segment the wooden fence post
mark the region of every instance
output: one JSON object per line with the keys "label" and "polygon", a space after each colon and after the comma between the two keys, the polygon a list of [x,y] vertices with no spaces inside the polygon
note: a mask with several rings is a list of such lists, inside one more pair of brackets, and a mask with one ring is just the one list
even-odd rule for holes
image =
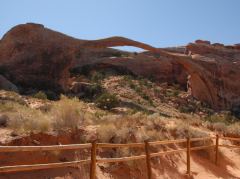
{"label": "wooden fence post", "polygon": [[150,150],[149,145],[149,143],[146,139],[145,144],[145,149],[146,159],[147,169],[148,179],[152,179],[151,163],[150,153],[149,148]]}
{"label": "wooden fence post", "polygon": [[95,140],[93,143],[92,141],[91,156],[91,164],[90,168],[91,166],[90,171],[90,179],[95,179],[96,175],[96,155],[97,145]]}
{"label": "wooden fence post", "polygon": [[215,150],[215,165],[219,164],[218,163],[219,147],[219,136],[217,133],[216,137],[216,141]]}
{"label": "wooden fence post", "polygon": [[191,173],[190,168],[190,147],[191,149],[190,137],[187,137],[187,174],[189,177]]}

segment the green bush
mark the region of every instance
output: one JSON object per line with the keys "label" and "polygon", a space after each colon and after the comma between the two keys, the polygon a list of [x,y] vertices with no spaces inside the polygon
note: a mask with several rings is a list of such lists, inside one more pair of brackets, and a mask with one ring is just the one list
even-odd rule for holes
{"label": "green bush", "polygon": [[204,118],[206,122],[207,121],[213,123],[220,123],[220,122],[225,124],[228,125],[234,123],[236,120],[236,118],[229,113],[225,113],[223,114],[217,114],[209,115]]}
{"label": "green bush", "polygon": [[142,91],[142,89],[141,88],[137,86],[135,89],[135,90],[139,95]]}
{"label": "green bush", "polygon": [[32,96],[35,98],[46,100],[47,98],[47,96],[44,92],[40,91]]}
{"label": "green bush", "polygon": [[176,89],[172,90],[167,90],[166,92],[166,96],[171,97],[177,97],[179,94],[179,90],[174,90]]}
{"label": "green bush", "polygon": [[47,99],[52,100],[59,100],[60,99],[60,95],[54,92],[54,91],[49,90],[44,93],[47,95]]}
{"label": "green bush", "polygon": [[92,100],[96,99],[96,97],[100,95],[101,93],[102,95],[103,90],[101,85],[100,83],[96,83],[94,84],[89,86],[84,89],[84,96],[83,94],[82,98],[90,100]]}
{"label": "green bush", "polygon": [[128,82],[133,80],[133,77],[130,75],[125,75],[123,79],[124,81]]}
{"label": "green bush", "polygon": [[187,106],[182,105],[179,107],[179,111],[182,113],[189,113],[197,111],[196,110],[196,108],[194,106],[190,105],[185,105]]}
{"label": "green bush", "polygon": [[105,75],[103,73],[99,72],[94,72],[91,77],[91,81],[92,81],[97,83],[101,81],[105,78]]}
{"label": "green bush", "polygon": [[129,84],[129,87],[132,89],[136,89],[137,86],[131,81]]}
{"label": "green bush", "polygon": [[108,109],[108,110],[115,107],[119,104],[119,102],[116,96],[108,93],[104,93],[96,99],[96,103],[98,107],[104,109]]}
{"label": "green bush", "polygon": [[150,98],[146,93],[142,93],[141,96],[142,98],[148,101],[150,100]]}

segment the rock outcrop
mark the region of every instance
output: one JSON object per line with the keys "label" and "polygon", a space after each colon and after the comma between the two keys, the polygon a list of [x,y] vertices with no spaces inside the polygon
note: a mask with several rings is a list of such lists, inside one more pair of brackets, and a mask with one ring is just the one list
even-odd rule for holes
{"label": "rock outcrop", "polygon": [[18,90],[17,86],[12,83],[4,77],[1,75],[0,76],[0,90],[1,90],[11,91],[18,92]]}
{"label": "rock outcrop", "polygon": [[1,74],[2,74],[15,84],[25,87],[30,87],[48,89],[60,90],[65,89],[69,75],[68,71],[74,58],[73,57],[74,53],[73,52],[78,41],[72,38],[66,36],[62,34],[44,28],[44,26],[36,24],[27,24],[23,25],[20,25],[13,28],[7,33],[3,37],[0,44],[0,64]]}
{"label": "rock outcrop", "polygon": [[237,79],[240,79],[240,50],[236,49],[235,47],[231,48],[224,46],[219,46],[207,44],[202,44],[192,43],[187,46],[187,48],[192,54],[190,62],[182,62],[183,65],[188,71],[191,75],[191,79],[192,95],[201,100],[208,102],[212,106],[217,109],[226,109],[235,108],[240,106],[240,81]]}
{"label": "rock outcrop", "polygon": [[[191,89],[192,95],[196,98],[211,105],[214,109],[229,109],[238,107],[240,104],[240,84],[239,80],[240,74],[240,45],[226,46],[216,43],[212,45],[209,41],[197,40],[196,43],[191,43],[185,47],[161,49],[153,47],[149,45],[121,37],[113,37],[97,40],[79,40],[51,30],[46,28],[42,25],[36,24],[26,24],[17,26],[6,33],[0,42],[0,73],[15,84],[25,88],[50,89],[59,92],[67,91],[71,82],[70,72],[77,72],[85,67],[92,68],[112,68],[124,73],[125,72],[146,77],[152,77],[159,82],[178,83],[186,87],[188,82]],[[132,46],[141,48],[147,51],[135,54],[109,48],[116,46]]]}

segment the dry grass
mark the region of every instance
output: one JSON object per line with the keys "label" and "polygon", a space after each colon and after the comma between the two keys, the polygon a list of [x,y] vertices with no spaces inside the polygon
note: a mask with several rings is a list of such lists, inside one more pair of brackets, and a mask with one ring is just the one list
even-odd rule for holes
{"label": "dry grass", "polygon": [[240,124],[236,123],[228,125],[218,120],[215,122],[203,121],[197,116],[191,115],[184,115],[181,120],[173,117],[167,118],[156,113],[151,115],[139,112],[134,114],[116,115],[110,113],[99,109],[88,104],[82,102],[75,98],[70,99],[64,96],[62,96],[60,100],[55,102],[51,102],[49,109],[44,111],[44,110],[33,109],[24,104],[20,104],[15,101],[0,101],[0,114],[6,114],[10,119],[8,125],[11,129],[20,132],[45,132],[53,130],[66,130],[68,129],[73,130],[80,127],[86,128],[90,127],[93,131],[96,130],[96,133],[86,134],[87,135],[91,135],[91,137],[86,136],[85,142],[89,142],[88,139],[94,138],[93,135],[97,138],[99,142],[123,143],[136,142],[142,142],[147,139],[153,141],[160,140],[164,140],[176,138],[185,138],[188,136],[193,137],[204,137],[208,135],[207,132],[203,132],[202,128],[206,130],[210,129],[213,131],[220,132],[227,135],[236,136],[240,136]]}
{"label": "dry grass", "polygon": [[102,118],[98,120],[98,127],[99,126],[97,131],[98,139],[102,142],[122,143],[137,142],[143,142],[143,141],[148,139],[153,140],[161,140],[167,138],[168,130],[167,132],[166,124],[167,122],[165,118],[160,116],[157,114],[147,115],[140,112],[132,115],[126,115],[120,116],[122,115],[115,116],[111,115],[105,116]]}
{"label": "dry grass", "polygon": [[75,129],[79,127],[83,123],[84,119],[84,113],[82,109],[81,111],[82,106],[78,99],[76,98],[70,99],[64,96],[61,96],[61,100],[54,104],[50,113],[51,115],[52,122],[53,128],[57,130],[70,129]]}
{"label": "dry grass", "polygon": [[232,124],[229,126],[228,127],[226,130],[226,133],[225,131],[226,135],[227,135],[235,137],[240,137],[240,122],[239,122]]}
{"label": "dry grass", "polygon": [[49,109],[50,110],[45,111],[37,109],[31,108],[29,106],[10,101],[5,101],[0,103],[0,113],[7,115],[10,119],[8,123],[8,127],[15,131],[23,133],[30,132],[45,132],[53,130],[57,130],[74,129],[80,127],[83,122],[85,118],[85,113],[82,109],[84,105],[77,99],[70,99],[64,96],[62,96],[61,100],[53,103]]}
{"label": "dry grass", "polygon": [[9,113],[9,111],[7,114],[10,118],[8,125],[9,127],[15,131],[20,132],[45,132],[50,130],[51,128],[51,122],[48,116],[41,111],[36,109],[32,109],[26,106],[21,105],[14,103],[10,103],[5,106],[11,107],[13,111]]}

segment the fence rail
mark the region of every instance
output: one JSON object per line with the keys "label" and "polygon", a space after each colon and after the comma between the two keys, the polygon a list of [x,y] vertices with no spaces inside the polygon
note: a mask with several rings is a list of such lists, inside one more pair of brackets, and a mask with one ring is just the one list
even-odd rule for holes
{"label": "fence rail", "polygon": [[[191,175],[191,164],[190,157],[191,151],[195,151],[200,150],[211,148],[215,148],[215,164],[218,164],[219,147],[235,148],[240,149],[240,146],[234,145],[219,145],[219,139],[225,140],[238,141],[240,142],[240,138],[220,137],[217,134],[216,137],[194,138],[180,139],[176,140],[160,141],[150,142],[146,141],[143,143],[116,144],[104,143],[96,143],[96,141],[92,143],[82,144],[59,145],[45,146],[0,146],[0,152],[24,152],[28,151],[35,152],[43,151],[62,150],[70,150],[87,149],[91,149],[91,159],[67,162],[55,163],[39,164],[27,165],[5,166],[0,167],[0,173],[18,172],[23,171],[28,171],[44,169],[48,169],[66,167],[76,167],[81,164],[90,164],[90,179],[95,179],[96,175],[96,167],[97,163],[103,163],[122,162],[145,159],[147,168],[148,179],[152,179],[151,162],[151,158],[160,156],[164,155],[175,154],[183,152],[186,152],[187,162],[187,175]],[[116,158],[97,158],[97,149],[102,148],[123,148],[121,147],[142,148],[146,151],[144,155]],[[187,146],[184,148],[173,150],[162,151],[154,153],[150,151],[151,147],[158,145],[178,144],[183,143]],[[195,147],[191,147],[191,142],[213,140],[211,139],[215,139],[215,144],[199,146]]]}
{"label": "fence rail", "polygon": [[39,164],[30,165],[26,165],[8,166],[0,167],[0,172],[4,173],[8,172],[12,172],[29,171],[33,170],[48,169],[56,168],[69,167],[76,167],[80,164],[86,164],[91,163],[91,160],[82,160],[78,161],[66,162],[57,163]]}
{"label": "fence rail", "polygon": [[34,151],[44,151],[61,150],[70,150],[85,149],[90,148],[92,147],[91,143],[87,144],[78,144],[62,145],[43,146],[0,146],[0,152],[17,152]]}

